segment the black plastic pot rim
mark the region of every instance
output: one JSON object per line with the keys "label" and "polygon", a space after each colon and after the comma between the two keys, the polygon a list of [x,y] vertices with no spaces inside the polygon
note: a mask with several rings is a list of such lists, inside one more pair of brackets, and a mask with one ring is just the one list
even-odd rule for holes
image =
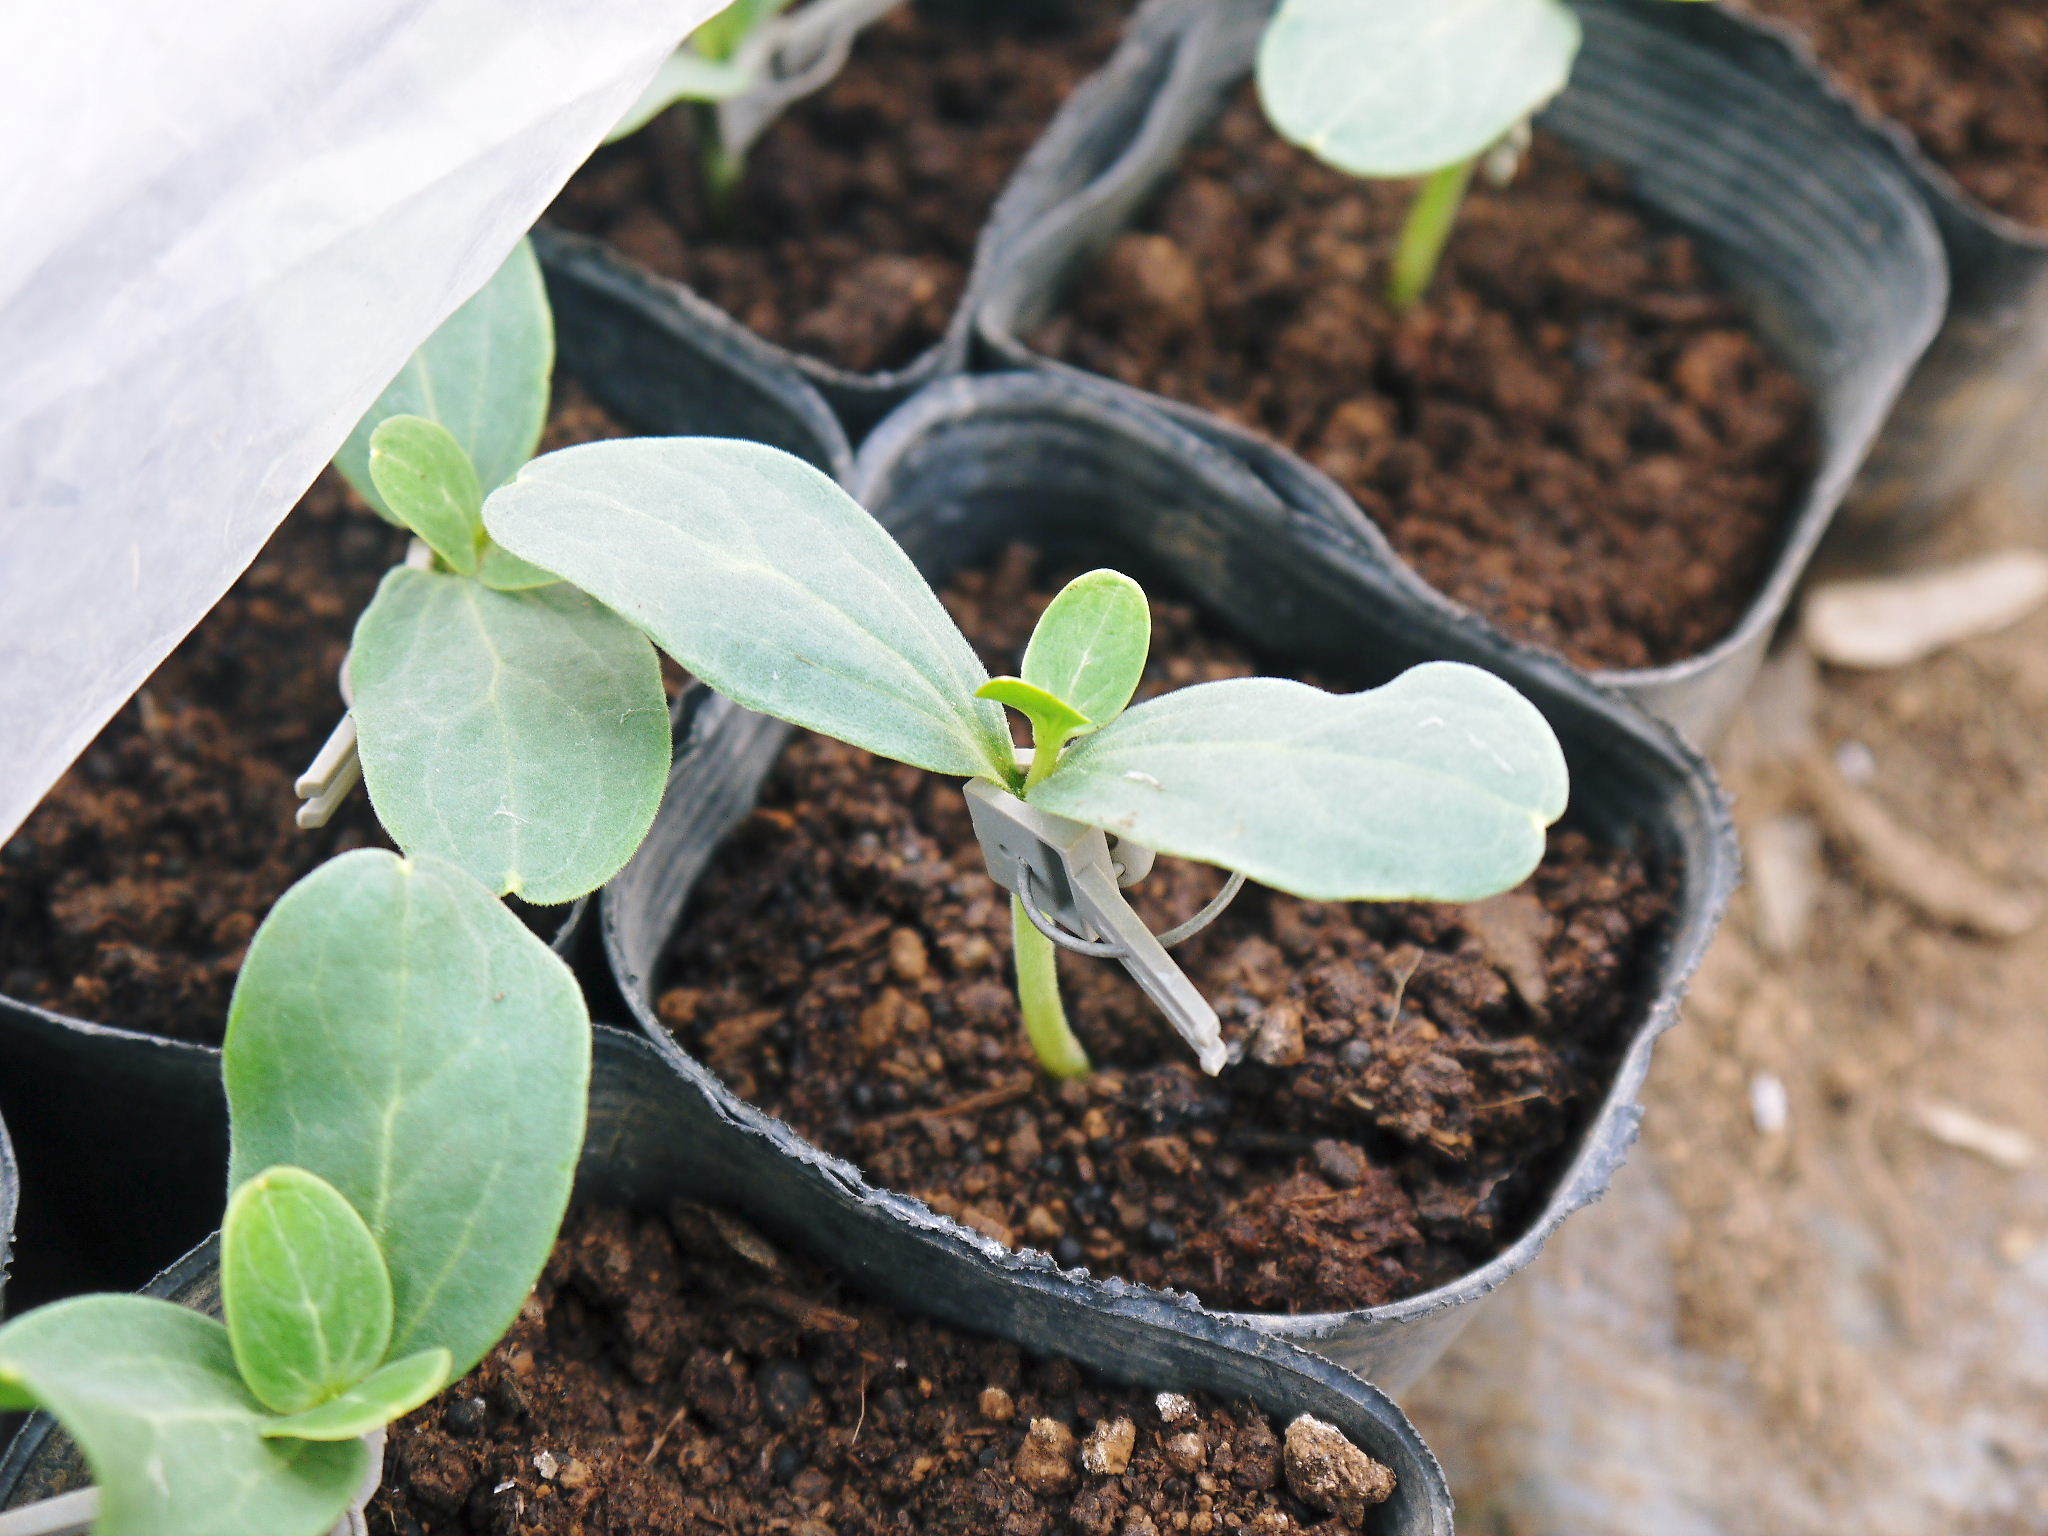
{"label": "black plastic pot rim", "polygon": [[[786,1236],[854,1287],[902,1311],[1055,1355],[1141,1390],[1187,1390],[1168,1355],[1233,1362],[1238,1390],[1275,1418],[1342,1405],[1340,1428],[1381,1459],[1399,1462],[1397,1497],[1413,1513],[1413,1536],[1453,1536],[1452,1501],[1439,1464],[1399,1407],[1381,1391],[1314,1355],[1151,1293],[1051,1272],[989,1271],[983,1253],[955,1228],[933,1227],[915,1234],[916,1254],[839,1251],[845,1235],[805,1244],[801,1232]],[[745,1146],[750,1128],[724,1121],[715,1103],[679,1103],[687,1091],[644,1038],[600,1025],[594,1028],[591,1131],[577,1180],[579,1197],[602,1185],[604,1197],[648,1205],[650,1184],[659,1194],[729,1204],[745,1216],[745,1204],[707,1194],[699,1185]],[[209,1238],[162,1272],[142,1293],[212,1310],[217,1290],[217,1238]],[[53,1420],[38,1413],[0,1454],[0,1509],[6,1508],[42,1458],[63,1442]],[[701,1149],[702,1168],[688,1166],[700,1154],[698,1142],[677,1123],[707,1111],[716,1118],[718,1133],[740,1139]],[[968,1307],[972,1318],[957,1317],[971,1288],[1000,1287],[1005,1305]],[[1060,1315],[1094,1325],[1064,1345],[1049,1324]],[[937,1274],[960,1293],[949,1301],[914,1285]],[[1132,1378],[1151,1364],[1161,1372],[1149,1382]],[[1116,1349],[1116,1334],[1135,1342],[1130,1350]],[[31,1488],[37,1498],[55,1489]],[[900,1275],[885,1273],[892,1259]]]}
{"label": "black plastic pot rim", "polygon": [[1880,112],[1861,100],[1820,57],[1811,39],[1791,23],[1722,4],[1717,7],[1733,22],[1774,43],[1818,82],[1834,102],[1862,124],[1895,155],[1931,196],[1962,218],[1975,223],[2005,242],[2048,256],[2048,229],[2027,224],[1982,202],[1926,150],[1913,130],[1902,121]]}
{"label": "black plastic pot rim", "polygon": [[[1136,127],[1086,183],[1041,209],[1015,240],[1009,263],[976,289],[975,343],[1003,366],[1096,376],[1034,351],[1018,333],[1019,309],[1041,280],[1021,275],[1086,245],[1090,228],[1129,225],[1134,199],[1149,195],[1227,102],[1229,93],[1249,70],[1262,0],[1210,0],[1189,10],[1185,25],[1158,43],[1165,53],[1151,62],[1152,91]],[[1891,352],[1865,365],[1879,384],[1876,409],[1864,409],[1846,430],[1824,409],[1821,414],[1822,459],[1790,513],[1769,570],[1734,625],[1712,645],[1676,661],[1646,668],[1590,669],[1590,675],[1679,723],[1701,742],[1717,735],[1737,695],[1732,676],[1752,668],[1788,606],[1804,570],[1875,443],[1879,426],[1939,328],[1947,300],[1947,262],[1938,229],[1906,171],[1899,169],[1897,216],[1905,239],[1900,264],[1924,276],[1927,291]],[[1456,613],[1468,612],[1407,565],[1380,529],[1330,477],[1276,442],[1198,408],[1106,379],[1107,385],[1228,445],[1284,498],[1334,523],[1362,542],[1377,562],[1398,571],[1417,599]],[[1088,123],[1067,120],[1047,135],[1084,145]],[[1831,102],[1840,94],[1803,66],[1819,96]],[[1753,322],[1761,307],[1754,297],[1743,300]],[[1068,114],[1083,118],[1086,108],[1077,97]],[[1889,145],[1880,148],[1879,163],[1890,162]]]}
{"label": "black plastic pot rim", "polygon": [[[1466,1305],[1496,1289],[1531,1260],[1564,1219],[1602,1195],[1636,1136],[1642,1112],[1635,1100],[1649,1069],[1657,1038],[1677,1020],[1682,994],[1737,883],[1739,859],[1729,804],[1704,763],[1676,730],[1547,652],[1504,638],[1471,616],[1439,601],[1427,607],[1437,633],[1455,632],[1519,685],[1572,699],[1580,712],[1597,714],[1610,732],[1610,750],[1658,760],[1691,797],[1704,854],[1696,870],[1693,899],[1682,903],[1662,951],[1676,958],[1630,1031],[1629,1044],[1544,1201],[1512,1243],[1452,1282],[1383,1306],[1334,1312],[1248,1313],[1209,1308],[1194,1296],[1171,1292],[1181,1305],[1313,1347],[1334,1336],[1416,1322]],[[949,379],[922,392],[884,422],[862,448],[851,489],[863,499],[887,466],[913,448],[933,421],[993,399],[1023,410],[1056,410],[1074,402],[1137,442],[1178,456],[1190,466],[1191,495],[1205,485],[1224,486],[1273,506],[1274,514],[1331,533],[1327,525],[1286,509],[1245,465],[1122,391],[1111,391],[1089,377],[1030,372]],[[910,1196],[875,1186],[852,1164],[808,1142],[781,1120],[741,1099],[676,1041],[652,1010],[652,978],[638,975],[623,948],[616,886],[599,903],[603,953],[628,1009],[663,1061],[693,1084],[721,1115],[805,1166],[815,1177],[920,1232],[947,1234],[1012,1272],[1052,1276],[1064,1273],[1050,1256],[1034,1249],[1010,1249],[943,1216]],[[696,687],[685,705],[693,750],[727,730],[757,731],[776,751],[791,730]],[[1117,1278],[1095,1281],[1118,1295],[1162,1294]],[[1345,558],[1373,565],[1369,550],[1348,544]],[[688,769],[695,750],[679,757],[673,786]],[[720,795],[719,813],[734,803]]]}

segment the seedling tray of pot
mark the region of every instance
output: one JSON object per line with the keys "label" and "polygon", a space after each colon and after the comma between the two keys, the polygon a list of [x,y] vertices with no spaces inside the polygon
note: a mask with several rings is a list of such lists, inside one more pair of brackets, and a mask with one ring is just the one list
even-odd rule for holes
{"label": "seedling tray of pot", "polygon": [[1345,177],[1278,139],[1245,85],[1270,8],[1263,0],[1220,0],[1159,41],[1139,95],[1084,91],[1049,136],[1031,185],[1063,191],[1037,209],[978,294],[977,330],[1004,361],[1105,373],[1240,455],[1286,499],[1397,555],[1421,589],[1561,653],[1705,739],[1726,717],[1908,371],[1936,325],[1945,286],[1939,241],[1911,180],[1859,122],[1800,69],[1757,73],[1671,30],[1662,14],[1703,7],[1589,4],[1570,86],[1538,123],[1536,145],[1504,189],[1476,183],[1435,284],[1403,319],[1381,297],[1408,190]]}
{"label": "seedling tray of pot", "polygon": [[[936,386],[880,428],[858,463],[853,489],[952,601],[955,619],[999,653],[1030,630],[1033,598],[1078,564],[1102,560],[1137,574],[1156,598],[1155,676],[1179,685],[1251,666],[1355,688],[1432,656],[1476,662],[1534,699],[1567,744],[1575,810],[1529,890],[1471,910],[1325,907],[1253,895],[1189,949],[1189,965],[1247,1058],[1216,1083],[1102,962],[1068,962],[1078,1027],[1103,1070],[1062,1086],[1036,1076],[1007,991],[1000,894],[979,867],[956,786],[790,730],[714,697],[692,697],[677,769],[648,844],[602,898],[603,944],[628,1005],[667,1058],[737,1121],[773,1137],[811,1178],[855,1188],[896,1219],[976,1230],[1006,1265],[1074,1267],[1183,1291],[1396,1384],[1423,1367],[1457,1324],[1457,1308],[1518,1269],[1567,1213],[1599,1192],[1633,1134],[1640,1078],[1733,880],[1734,854],[1711,778],[1673,738],[1561,665],[1415,595],[1357,542],[1288,507],[1232,457],[1106,385],[1011,374]],[[1143,899],[1156,926],[1179,920],[1215,891],[1216,872],[1162,861]]]}

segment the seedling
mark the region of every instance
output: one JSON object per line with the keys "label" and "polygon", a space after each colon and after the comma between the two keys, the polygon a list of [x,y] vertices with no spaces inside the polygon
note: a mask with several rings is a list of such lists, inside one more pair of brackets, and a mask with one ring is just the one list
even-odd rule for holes
{"label": "seedling", "polygon": [[379,514],[416,534],[418,559],[387,574],[356,628],[346,672],[350,719],[299,783],[311,800],[301,823],[318,824],[348,787],[353,756],[381,821],[402,849],[459,864],[494,891],[541,904],[567,902],[603,883],[630,857],[652,823],[671,760],[669,722],[657,655],[645,638],[582,591],[511,555],[487,535],[480,517],[484,498],[527,462],[543,431],[553,359],[553,327],[538,264],[524,242],[491,281],[429,338],[365,416],[336,459],[337,467]]}
{"label": "seedling", "polygon": [[[726,210],[744,174],[746,150],[778,106],[816,89],[840,70],[858,29],[904,0],[811,0],[785,19],[793,0],[736,0],[704,23],[667,58],[636,103],[606,137],[607,144],[628,137],[674,106],[693,104],[705,188],[715,210]],[[766,93],[776,98],[770,110],[736,114],[731,105],[741,98]]]}
{"label": "seedling", "polygon": [[[1543,717],[1507,684],[1469,665],[1429,662],[1374,690],[1344,696],[1269,677],[1195,685],[1129,709],[1149,649],[1150,611],[1136,582],[1109,570],[1080,577],[1057,597],[1035,630],[1018,676],[992,679],[912,562],[879,523],[819,470],[765,445],[708,438],[588,443],[539,458],[484,503],[490,538],[520,557],[559,574],[634,625],[703,682],[744,706],[916,767],[969,780],[971,790],[1054,820],[1039,824],[1066,838],[1052,874],[1087,876],[1084,902],[1047,884],[1035,898],[1087,916],[1115,897],[1100,884],[1110,857],[1064,831],[1114,834],[1130,847],[1209,862],[1310,900],[1476,899],[1518,884],[1536,865],[1568,789],[1563,754]],[[1033,891],[1021,875],[1012,900],[1018,990],[1027,1032],[1046,1070],[1069,1077],[1089,1068],[1059,1001],[1052,940],[1034,917]],[[1034,746],[1027,761],[1013,747],[1005,708],[1029,721]],[[1210,1071],[1221,1065],[1220,1043],[1197,1041]]]}
{"label": "seedling", "polygon": [[100,1536],[321,1536],[376,1484],[371,1438],[474,1367],[510,1326],[539,1275],[564,1215],[584,1130],[591,1034],[581,995],[565,966],[484,888],[447,864],[362,849],[324,864],[282,897],[256,934],[233,993],[222,1063],[232,1125],[227,1207],[219,1242],[222,1321],[162,1300],[120,1295],[74,1297],[0,1326],[0,1410],[47,1409],[74,1439],[97,1487],[0,1516],[6,1536],[93,1528]]}
{"label": "seedling", "polygon": [[1564,0],[1283,0],[1262,39],[1257,65],[1257,86],[1266,114],[1279,134],[1349,175],[1389,179],[1423,179],[1396,246],[1387,297],[1398,313],[1417,305],[1433,278],[1475,169],[1490,151],[1504,150],[1503,173],[1509,172],[1532,116],[1565,87],[1580,44],[1581,25]]}

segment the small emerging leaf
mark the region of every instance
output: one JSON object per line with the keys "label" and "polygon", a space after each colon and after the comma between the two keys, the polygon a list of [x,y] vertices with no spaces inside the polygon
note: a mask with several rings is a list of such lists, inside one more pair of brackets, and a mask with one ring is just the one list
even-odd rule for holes
{"label": "small emerging leaf", "polygon": [[916,568],[885,530],[831,479],[801,459],[759,443],[705,438],[612,440],[567,448],[537,459],[485,503],[486,528],[505,548],[562,576],[637,627],[709,686],[744,706],[934,772],[1011,780],[1015,754],[999,707],[974,698],[988,673]]}
{"label": "small emerging leaf", "polygon": [[252,1393],[275,1414],[295,1414],[329,1401],[370,1374],[382,1361],[392,1330],[392,1291],[384,1261],[360,1216],[332,1186],[305,1170],[286,1166],[266,1169],[234,1191],[221,1231],[221,1287],[226,1320],[237,1365]]}
{"label": "small emerging leaf", "polygon": [[1034,746],[1039,752],[1055,752],[1074,735],[1090,728],[1092,722],[1064,700],[1018,678],[1006,677],[992,680],[976,692],[978,697],[992,700],[1023,713],[1031,722]]}
{"label": "small emerging leaf", "polygon": [[1089,722],[1101,727],[1126,709],[1143,676],[1151,635],[1151,614],[1142,588],[1133,579],[1114,570],[1099,569],[1075,578],[1052,600],[1033,631],[1023,662],[1023,679],[1069,704]]}
{"label": "small emerging leaf", "polygon": [[1419,176],[1471,158],[1486,150],[1563,89],[1580,43],[1580,23],[1563,0],[1284,0],[1260,42],[1256,80],[1265,111],[1279,134],[1349,174],[1380,178]]}
{"label": "small emerging leaf", "polygon": [[1127,837],[1161,852],[1221,865],[1274,888],[1313,900],[1477,900],[1526,879],[1543,855],[1546,829],[1565,809],[1568,781],[1562,749],[1539,711],[1506,683],[1470,665],[1436,662],[1416,667],[1379,689],[1344,696],[1268,677],[1201,684],[1153,699],[1077,743],[1028,797],[1035,806]]}
{"label": "small emerging leaf", "polygon": [[278,1164],[305,1168],[331,1183],[359,1213],[385,1256],[394,1296],[393,1355],[445,1347],[454,1377],[470,1370],[514,1320],[551,1249],[567,1202],[583,1135],[591,1053],[590,1024],[578,986],[564,963],[484,887],[452,865],[367,849],[341,855],[304,878],[278,901],[254,937],[234,989],[222,1063],[230,1113],[230,1187]]}
{"label": "small emerging leaf", "polygon": [[417,416],[399,415],[382,421],[370,437],[369,468],[372,481],[389,512],[426,542],[451,569],[466,574],[476,571],[482,534],[482,495],[474,468],[463,449],[443,425]]}
{"label": "small emerging leaf", "polygon": [[365,782],[378,816],[404,851],[449,859],[492,888],[540,904],[566,902],[595,889],[623,866],[645,837],[663,793],[670,761],[670,721],[656,653],[645,637],[582,593],[559,581],[532,591],[506,593],[448,574],[399,568],[388,572],[355,631],[349,666]]}
{"label": "small emerging leaf", "polygon": [[398,415],[422,416],[447,428],[468,455],[485,495],[511,477],[534,453],[544,425],[554,358],[554,328],[539,264],[528,241],[522,240],[493,277],[423,343],[366,413],[335,458],[336,467],[381,516],[399,522],[376,489],[369,470],[370,437],[385,419]]}
{"label": "small emerging leaf", "polygon": [[311,1441],[340,1441],[360,1437],[391,1423],[432,1399],[449,1382],[452,1357],[445,1348],[423,1350],[382,1367],[338,1396],[306,1411],[268,1421],[259,1432],[267,1439],[289,1438]]}
{"label": "small emerging leaf", "polygon": [[112,1295],[77,1298],[41,1308],[0,1327],[0,1377],[12,1402],[30,1401],[52,1413],[80,1448],[101,1494],[94,1536],[324,1536],[349,1505],[369,1466],[368,1451],[360,1440],[326,1444],[263,1438],[271,1417],[250,1394],[236,1367],[227,1330],[213,1319],[157,1299]]}

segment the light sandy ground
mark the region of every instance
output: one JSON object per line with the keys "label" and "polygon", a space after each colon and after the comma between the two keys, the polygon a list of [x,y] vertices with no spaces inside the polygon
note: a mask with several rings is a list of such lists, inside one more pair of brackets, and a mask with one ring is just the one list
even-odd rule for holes
{"label": "light sandy ground", "polygon": [[[2048,1533],[2048,923],[2034,921],[2048,892],[2048,609],[2009,629],[1898,670],[1860,674],[1819,667],[1792,645],[1719,756],[1737,801],[1751,875],[1680,1025],[1661,1046],[1642,1144],[1608,1200],[1573,1220],[1526,1277],[1483,1311],[1438,1371],[1407,1394],[1410,1409],[1448,1467],[1468,1536],[1962,1536]],[[2018,546],[2048,548],[2048,500],[2008,490],[1972,510],[1923,560]]]}

